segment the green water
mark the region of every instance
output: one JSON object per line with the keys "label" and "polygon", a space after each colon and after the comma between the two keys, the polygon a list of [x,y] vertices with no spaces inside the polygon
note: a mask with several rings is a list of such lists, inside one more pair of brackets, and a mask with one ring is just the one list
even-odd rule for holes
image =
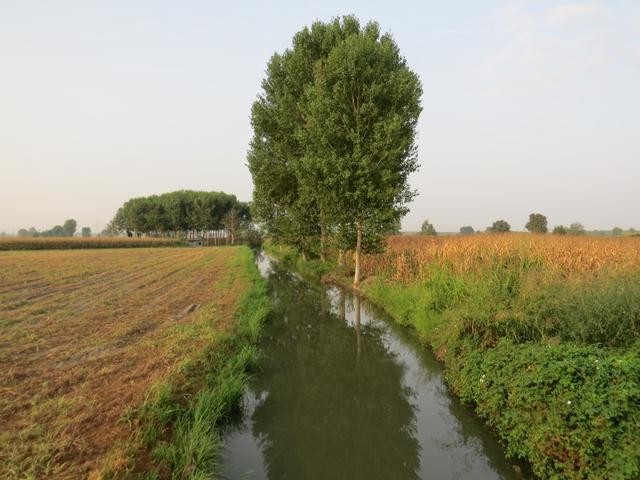
{"label": "green water", "polygon": [[275,311],[266,328],[262,348],[261,370],[245,394],[242,419],[228,432],[224,465],[225,479],[472,479],[525,478],[504,457],[502,449],[494,437],[473,414],[450,394],[443,381],[441,368],[429,350],[418,344],[407,330],[390,321],[385,314],[369,303],[336,288],[328,288],[306,282],[261,256],[259,267],[268,280]]}

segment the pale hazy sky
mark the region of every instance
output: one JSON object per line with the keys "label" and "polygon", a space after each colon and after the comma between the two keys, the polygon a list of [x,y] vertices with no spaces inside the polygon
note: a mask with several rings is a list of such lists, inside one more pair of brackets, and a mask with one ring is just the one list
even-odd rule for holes
{"label": "pale hazy sky", "polygon": [[551,224],[581,222],[589,229],[640,226],[640,1],[578,1],[295,1],[285,2],[0,0],[0,231],[14,232],[21,227],[48,228],[69,218],[99,231],[127,198],[181,189],[223,190],[249,201],[252,187],[245,159],[250,134],[249,109],[258,92],[268,58],[276,51],[285,50],[295,32],[312,21],[352,13],[363,22],[373,18],[394,35],[411,68],[421,76],[424,92],[418,139],[421,168],[410,180],[419,193],[402,227],[415,230],[428,217],[439,231],[457,230],[462,224],[483,228],[499,217],[508,220],[515,229],[522,229],[530,212],[546,213]]}

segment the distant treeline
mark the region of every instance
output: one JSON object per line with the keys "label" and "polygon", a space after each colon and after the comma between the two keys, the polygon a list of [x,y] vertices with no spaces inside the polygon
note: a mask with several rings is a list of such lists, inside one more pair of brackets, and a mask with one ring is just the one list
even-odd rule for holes
{"label": "distant treeline", "polygon": [[[73,219],[67,219],[63,225],[56,225],[49,230],[39,231],[32,227],[28,229],[22,228],[18,230],[17,235],[19,237],[72,237],[76,234],[77,222]],[[82,236],[85,237],[91,236],[91,230],[87,227],[83,227],[82,232]]]}
{"label": "distant treeline", "polygon": [[221,192],[213,192],[182,190],[173,192],[129,199],[118,211],[107,229],[114,234],[125,232],[129,236],[149,235],[154,236],[168,236],[187,235],[195,233],[203,235],[207,232],[224,230],[229,233],[232,239],[241,229],[248,228],[251,217],[248,203],[238,201],[235,196]]}

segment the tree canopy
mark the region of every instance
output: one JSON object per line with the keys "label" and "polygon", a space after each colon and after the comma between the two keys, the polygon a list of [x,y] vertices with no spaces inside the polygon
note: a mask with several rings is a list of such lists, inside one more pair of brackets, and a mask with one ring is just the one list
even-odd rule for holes
{"label": "tree canopy", "polygon": [[475,231],[473,227],[471,226],[462,226],[460,229],[460,234],[465,235],[471,235],[475,233]]}
{"label": "tree canopy", "polygon": [[526,228],[529,232],[539,234],[544,234],[548,232],[547,221],[547,217],[539,213],[533,213],[529,215],[529,220],[526,225]]}
{"label": "tree canopy", "polygon": [[558,235],[566,235],[568,231],[567,227],[566,227],[563,225],[556,225],[553,229],[552,233]]}
{"label": "tree canopy", "polygon": [[511,228],[509,223],[507,221],[503,220],[497,220],[491,226],[487,228],[487,232],[492,233],[506,233],[510,232]]}
{"label": "tree canopy", "polygon": [[581,223],[577,222],[573,222],[568,229],[568,234],[573,235],[577,235],[579,236],[586,235],[586,231],[584,226]]}
{"label": "tree canopy", "polygon": [[182,190],[163,194],[133,198],[124,203],[117,212],[109,227],[109,231],[126,231],[132,234],[147,234],[164,235],[172,233],[194,231],[211,231],[225,229],[225,218],[233,209],[237,218],[247,222],[250,218],[249,204],[243,202],[239,202],[234,195],[230,195],[223,192],[211,192]]}
{"label": "tree canopy", "polygon": [[354,283],[358,284],[360,252],[376,245],[407,211],[406,204],[414,195],[407,183],[408,175],[418,168],[415,141],[415,130],[421,109],[420,98],[422,91],[418,77],[408,67],[392,37],[381,33],[378,24],[371,22],[364,26],[352,15],[327,23],[317,22],[295,34],[291,48],[272,57],[267,66],[267,76],[262,85],[262,91],[252,109],[253,137],[247,159],[254,183],[254,203],[256,217],[275,241],[289,244],[301,250],[303,255],[316,254],[323,256],[329,237],[340,250],[355,248],[356,265]]}
{"label": "tree canopy", "polygon": [[437,232],[434,226],[427,220],[426,220],[422,223],[421,227],[420,234],[425,235],[437,235]]}

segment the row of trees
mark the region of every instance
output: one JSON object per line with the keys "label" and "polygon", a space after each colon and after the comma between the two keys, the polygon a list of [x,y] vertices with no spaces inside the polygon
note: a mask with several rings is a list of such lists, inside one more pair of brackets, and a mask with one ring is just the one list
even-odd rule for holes
{"label": "row of trees", "polygon": [[354,16],[347,16],[328,23],[318,22],[294,35],[292,47],[270,59],[260,95],[252,107],[251,118],[254,133],[248,155],[248,163],[254,184],[254,205],[256,218],[275,241],[297,247],[304,256],[317,255],[323,259],[330,245],[341,253],[352,248],[355,252],[354,284],[359,284],[361,251],[376,249],[385,234],[398,229],[399,221],[407,211],[406,204],[416,195],[408,186],[407,177],[418,168],[415,132],[420,111],[421,84],[416,74],[409,69],[391,35],[381,33],[377,23],[362,26]]}
{"label": "row of trees", "polygon": [[[537,234],[544,234],[548,233],[548,224],[547,217],[539,213],[531,213],[525,227],[529,232]],[[587,232],[581,223],[576,222],[567,227],[562,225],[558,225],[553,228],[552,233],[560,235],[587,235]],[[511,226],[506,220],[498,220],[486,229],[486,233],[507,233],[511,231]],[[435,228],[427,219],[422,224],[420,233],[426,235],[437,235]],[[602,234],[600,235],[610,234],[614,236],[620,236],[624,234],[624,230],[619,227],[615,227],[611,232],[591,232],[588,234]],[[476,233],[472,226],[464,226],[460,228],[460,234],[465,235],[470,235]],[[635,229],[631,228],[627,231],[631,234],[635,234]]]}
{"label": "row of trees", "polygon": [[249,204],[238,201],[235,196],[221,192],[213,192],[183,190],[163,194],[133,198],[124,203],[118,210],[114,218],[105,230],[114,236],[124,231],[129,237],[134,235],[171,236],[193,233],[202,235],[206,232],[226,230],[233,240],[241,229],[248,226],[251,218]]}
{"label": "row of trees", "polygon": [[[50,229],[40,232],[33,227],[28,229],[22,228],[18,230],[17,235],[20,237],[72,237],[76,234],[77,224],[76,220],[72,219],[68,219],[61,225],[56,225]],[[91,229],[88,227],[83,227],[81,231],[81,236],[86,237],[91,237]]]}

